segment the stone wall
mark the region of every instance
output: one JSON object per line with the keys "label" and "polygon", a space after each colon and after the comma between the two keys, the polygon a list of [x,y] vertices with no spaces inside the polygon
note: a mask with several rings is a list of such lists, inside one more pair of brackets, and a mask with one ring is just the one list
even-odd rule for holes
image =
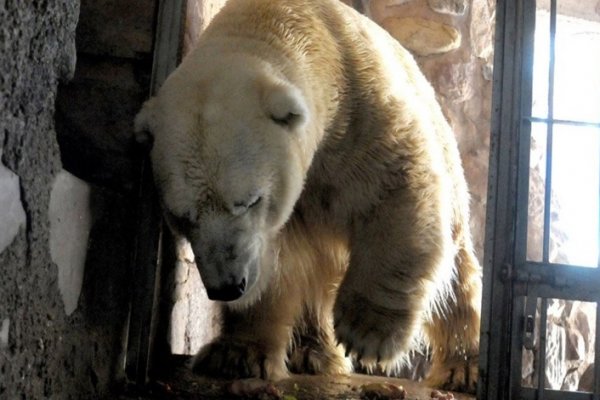
{"label": "stone wall", "polygon": [[228,0],[187,0],[186,21],[184,37],[183,53],[186,54],[192,49],[197,39],[202,32],[208,25],[212,19],[224,5]]}
{"label": "stone wall", "polygon": [[129,271],[135,220],[135,205],[131,193],[135,185],[135,166],[128,152],[133,114],[147,95],[154,19],[154,0],[121,3],[117,1],[33,0],[24,2],[0,2],[0,230],[0,399],[74,399],[106,397],[122,376],[130,287],[135,281]]}

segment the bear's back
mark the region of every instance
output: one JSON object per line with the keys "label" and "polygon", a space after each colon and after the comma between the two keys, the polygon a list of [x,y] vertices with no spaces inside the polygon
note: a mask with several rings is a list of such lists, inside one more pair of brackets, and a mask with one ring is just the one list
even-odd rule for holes
{"label": "bear's back", "polygon": [[[377,181],[381,170],[378,162],[387,162],[399,152],[398,143],[405,141],[396,135],[402,128],[392,129],[380,125],[382,121],[400,126],[420,126],[419,130],[439,170],[444,170],[452,177],[454,197],[466,191],[460,158],[454,136],[443,115],[432,87],[423,75],[411,54],[378,25],[338,0],[229,0],[204,33],[195,51],[207,60],[228,52],[249,53],[272,64],[290,81],[305,93],[319,131],[323,131],[324,141],[315,157],[315,164],[308,178],[315,177],[323,181],[337,181],[341,187],[345,185],[344,170],[349,181],[363,176],[366,181]],[[452,202],[460,208],[456,214],[468,213],[467,199]],[[397,183],[380,183],[379,188]],[[390,113],[397,115],[395,121],[389,118]],[[377,154],[381,159],[373,159],[372,154]]]}

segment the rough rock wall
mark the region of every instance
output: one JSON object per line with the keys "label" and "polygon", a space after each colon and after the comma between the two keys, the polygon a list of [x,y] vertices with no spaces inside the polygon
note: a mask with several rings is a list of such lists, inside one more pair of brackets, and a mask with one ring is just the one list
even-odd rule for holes
{"label": "rough rock wall", "polygon": [[[74,77],[76,56],[75,40],[80,4],[78,0],[30,1],[21,2],[0,1],[0,333],[0,399],[76,399],[105,397],[121,373],[128,299],[128,269],[132,235],[132,212],[134,205],[127,194],[86,182],[74,176],[78,168],[63,169],[60,152],[74,154],[84,170],[99,159],[81,157],[86,148],[80,145],[66,150],[58,146],[54,118],[57,87]],[[78,104],[89,103],[98,93],[92,90],[79,95],[63,90],[62,104],[70,116]],[[88,120],[77,120],[85,127],[107,126],[121,115],[105,116],[98,107]],[[100,26],[117,20],[107,13]],[[89,129],[90,136],[108,132]],[[124,164],[119,172],[126,173],[128,165]]]}
{"label": "rough rock wall", "polygon": [[186,20],[184,38],[183,54],[187,54],[192,49],[197,39],[202,32],[208,25],[212,19],[225,4],[227,0],[187,0]]}

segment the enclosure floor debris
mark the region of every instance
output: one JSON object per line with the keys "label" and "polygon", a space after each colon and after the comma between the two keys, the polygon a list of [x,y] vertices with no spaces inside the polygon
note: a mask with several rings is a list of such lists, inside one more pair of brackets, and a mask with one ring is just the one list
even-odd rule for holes
{"label": "enclosure floor debris", "polygon": [[[401,379],[354,374],[349,376],[338,376],[332,377],[305,375],[294,375],[289,379],[269,385],[270,390],[250,396],[236,395],[232,394],[231,386],[234,381],[212,379],[195,375],[185,367],[177,367],[169,377],[157,380],[145,390],[122,395],[118,400],[152,400],[156,399],[175,400],[207,400],[226,399],[239,400],[248,399],[271,400],[315,400],[332,399],[363,400],[361,388],[366,384],[375,383],[388,383],[403,387],[406,392],[405,400],[430,400],[433,389],[425,387],[422,383]],[[475,400],[474,396],[452,392],[454,400]],[[380,397],[376,400],[386,400],[386,397]],[[273,387],[278,395],[273,395]]]}

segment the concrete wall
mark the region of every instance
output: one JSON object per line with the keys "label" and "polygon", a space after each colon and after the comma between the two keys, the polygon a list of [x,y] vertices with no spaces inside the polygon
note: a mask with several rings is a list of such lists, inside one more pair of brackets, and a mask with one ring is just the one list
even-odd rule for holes
{"label": "concrete wall", "polygon": [[139,0],[133,2],[57,0],[51,1],[31,0],[24,2],[0,2],[0,132],[0,399],[76,399],[105,397],[121,380],[130,289],[135,282],[129,271],[135,223],[135,195],[136,166],[130,147],[132,117],[148,93],[155,2]]}

